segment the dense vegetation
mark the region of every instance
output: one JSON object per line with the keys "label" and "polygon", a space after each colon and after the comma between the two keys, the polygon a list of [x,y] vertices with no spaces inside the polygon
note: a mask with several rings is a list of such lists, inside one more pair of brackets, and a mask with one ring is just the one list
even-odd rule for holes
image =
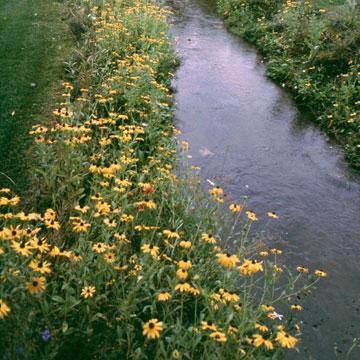
{"label": "dense vegetation", "polygon": [[[84,31],[81,42],[68,63],[68,81],[63,83],[62,99],[46,123],[33,125],[30,132],[36,144],[35,153],[38,160],[33,172],[31,195],[26,207],[10,188],[0,188],[0,354],[5,359],[69,359],[75,356],[80,359],[114,358],[149,359],[192,359],[281,358],[285,350],[298,346],[301,329],[293,314],[301,309],[300,300],[325,273],[299,266],[293,272],[281,263],[282,251],[251,240],[248,235],[252,223],[257,220],[257,215],[246,209],[246,204],[230,204],[226,222],[216,207],[224,202],[224,192],[219,186],[209,189],[210,199],[199,190],[195,167],[179,179],[174,173],[176,148],[186,152],[189,144],[177,141],[173,122],[170,83],[176,62],[169,37],[165,10],[147,0],[108,1],[86,0],[71,4],[75,27]],[[269,218],[276,222],[277,214],[268,211]]]}
{"label": "dense vegetation", "polygon": [[297,101],[313,114],[315,121],[329,134],[337,139],[343,146],[346,157],[354,167],[360,169],[360,5],[356,1],[290,0],[218,0],[218,10],[225,20],[230,29],[258,47],[267,61],[267,75],[292,91]]}

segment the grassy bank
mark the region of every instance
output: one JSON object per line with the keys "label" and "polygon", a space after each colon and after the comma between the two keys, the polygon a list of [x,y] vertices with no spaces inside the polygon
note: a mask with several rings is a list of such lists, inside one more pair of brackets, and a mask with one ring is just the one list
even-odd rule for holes
{"label": "grassy bank", "polygon": [[267,75],[292,91],[297,102],[311,112],[319,126],[342,144],[346,158],[355,168],[360,169],[360,30],[360,5],[354,6],[348,4],[357,2],[339,0],[333,1],[311,0],[307,1],[299,0],[295,1],[273,0],[260,1],[254,0],[218,0],[218,10],[231,30],[248,41],[255,44],[264,56],[267,63]]}
{"label": "grassy bank", "polygon": [[[70,59],[72,80],[64,84],[61,106],[55,108],[47,125],[34,125],[31,130],[39,162],[34,171],[33,211],[24,214],[20,199],[9,189],[0,189],[0,259],[2,265],[0,279],[0,347],[3,358],[50,359],[69,359],[75,355],[80,359],[238,359],[282,358],[285,350],[298,347],[301,329],[293,314],[302,309],[299,302],[325,272],[303,268],[289,269],[282,263],[282,252],[253,241],[248,236],[251,225],[258,217],[243,204],[231,204],[225,220],[217,206],[224,202],[224,191],[219,187],[209,188],[210,198],[199,189],[196,169],[188,169],[189,174],[181,178],[175,176],[177,146],[186,152],[189,144],[176,141],[170,85],[175,64],[165,11],[154,3],[146,0],[109,1],[83,0],[72,11],[86,29],[79,47]],[[269,211],[268,216],[276,221],[277,215]],[[224,226],[231,220],[234,226]]]}
{"label": "grassy bank", "polygon": [[45,120],[50,115],[56,99],[54,95],[59,91],[59,80],[63,75],[63,63],[68,57],[71,38],[67,23],[61,19],[65,14],[64,4],[56,1],[40,0],[20,0],[12,1],[0,0],[0,134],[0,186],[11,186],[20,192],[26,189],[28,180],[27,171],[30,167],[31,156],[27,156],[30,144],[28,132],[32,124]]}

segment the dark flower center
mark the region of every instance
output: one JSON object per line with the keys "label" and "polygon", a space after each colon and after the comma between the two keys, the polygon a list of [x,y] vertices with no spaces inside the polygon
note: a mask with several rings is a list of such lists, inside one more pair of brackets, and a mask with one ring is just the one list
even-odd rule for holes
{"label": "dark flower center", "polygon": [[38,282],[37,281],[33,281],[32,283],[33,287],[37,287],[38,286]]}
{"label": "dark flower center", "polygon": [[153,329],[155,327],[154,323],[150,323],[149,326],[150,329]]}

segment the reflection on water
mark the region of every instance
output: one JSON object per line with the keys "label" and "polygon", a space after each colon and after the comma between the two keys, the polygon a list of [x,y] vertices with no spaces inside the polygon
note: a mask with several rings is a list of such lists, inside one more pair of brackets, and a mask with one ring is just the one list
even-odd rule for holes
{"label": "reflection on water", "polygon": [[[305,118],[300,115],[288,94],[264,77],[264,69],[253,48],[227,32],[220,21],[214,14],[214,6],[198,1],[169,0],[167,4],[174,10],[173,25],[174,36],[178,38],[177,49],[182,60],[176,79],[177,124],[183,134],[183,138],[190,142],[194,163],[202,166],[202,178],[220,179],[232,201],[239,201],[243,195],[249,196],[249,205],[261,218],[255,230],[262,231],[266,224],[266,232],[276,238],[288,255],[288,260],[292,266],[299,264],[326,269],[329,276],[304,306],[304,345],[300,354],[291,353],[290,359],[328,359],[343,358],[354,337],[360,337],[360,178],[348,169],[339,150],[332,144]],[[279,221],[268,223],[265,213],[270,210],[280,213]],[[352,353],[351,359],[360,359],[360,351]]]}

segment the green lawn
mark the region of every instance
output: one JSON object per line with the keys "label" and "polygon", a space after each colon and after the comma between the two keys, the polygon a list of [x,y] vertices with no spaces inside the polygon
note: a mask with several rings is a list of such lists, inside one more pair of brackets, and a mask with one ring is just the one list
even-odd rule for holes
{"label": "green lawn", "polygon": [[63,63],[68,56],[71,39],[70,33],[66,21],[62,20],[66,14],[64,4],[58,1],[48,0],[0,0],[0,186],[10,186],[18,191],[26,190],[27,182],[26,170],[30,168],[32,161],[28,155],[31,143],[30,138],[27,134],[31,125],[48,118],[63,74]]}

